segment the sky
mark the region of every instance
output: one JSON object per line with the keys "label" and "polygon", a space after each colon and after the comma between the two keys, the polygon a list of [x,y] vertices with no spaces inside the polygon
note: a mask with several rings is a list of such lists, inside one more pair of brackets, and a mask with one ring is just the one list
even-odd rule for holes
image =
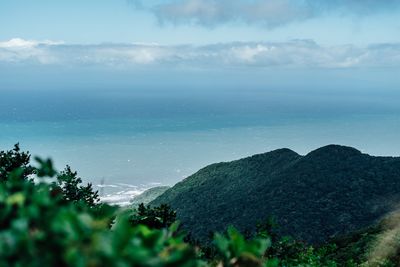
{"label": "sky", "polygon": [[205,44],[226,42],[277,41],[286,41],[296,39],[311,39],[323,45],[344,44],[352,44],[367,45],[373,43],[399,42],[400,24],[398,19],[400,3],[396,0],[250,0],[166,0],[162,1],[152,0],[143,1],[125,0],[68,0],[57,1],[43,0],[30,1],[24,0],[2,0],[0,4],[0,33],[3,41],[14,38],[61,41],[71,44],[97,44],[105,42],[120,43],[130,43],[134,42],[169,44]]}
{"label": "sky", "polygon": [[[400,66],[400,0],[224,0],[156,0],[152,1],[128,0],[61,0],[57,1],[43,0],[29,1],[25,0],[1,0],[0,5],[0,89],[14,89],[30,87],[53,87],[56,82],[63,81],[64,86],[79,87],[97,87],[99,75],[105,81],[112,80],[121,86],[162,86],[156,80],[164,79],[173,86],[179,83],[185,85],[199,82],[210,75],[214,75],[213,84],[229,75],[234,78],[226,86],[249,82],[255,86],[262,86],[264,82],[279,86],[274,80],[284,80],[303,76],[305,71],[313,83],[320,84],[327,76],[340,77],[333,73],[344,71],[352,73],[350,82],[355,83],[361,71],[363,77],[369,77],[375,82],[389,83],[393,87],[398,85],[397,77],[388,78],[386,73],[395,73]],[[313,78],[314,74],[321,74],[320,82]],[[25,76],[23,80],[15,80],[14,76]],[[271,78],[259,79],[265,74]],[[182,79],[182,72],[188,74]],[[82,82],[72,82],[78,79]]]}

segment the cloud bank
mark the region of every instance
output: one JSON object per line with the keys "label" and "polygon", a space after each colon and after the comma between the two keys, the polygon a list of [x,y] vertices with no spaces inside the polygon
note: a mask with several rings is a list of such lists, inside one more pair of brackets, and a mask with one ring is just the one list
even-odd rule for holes
{"label": "cloud bank", "polygon": [[176,0],[166,1],[156,4],[149,4],[139,0],[129,1],[136,7],[153,13],[161,23],[186,24],[190,23],[208,27],[213,27],[222,24],[233,22],[240,22],[250,24],[257,24],[269,27],[275,27],[298,21],[301,21],[328,14],[366,16],[384,12],[390,12],[400,8],[400,1],[396,0],[292,0],[237,0],[233,1],[229,0]]}
{"label": "cloud bank", "polygon": [[8,41],[0,42],[0,63],[10,65],[14,64],[23,65],[31,64],[73,66],[104,66],[120,68],[132,68],[136,67],[147,68],[189,68],[202,69],[225,68],[359,68],[382,67],[400,67],[400,43],[371,45],[367,47],[359,47],[352,45],[331,46],[327,47],[319,45],[311,40],[295,40],[287,42],[272,43],[266,42],[228,43],[198,46],[187,45],[165,46],[157,44],[113,44],[77,45],[51,41],[37,41],[18,39],[13,39]]}

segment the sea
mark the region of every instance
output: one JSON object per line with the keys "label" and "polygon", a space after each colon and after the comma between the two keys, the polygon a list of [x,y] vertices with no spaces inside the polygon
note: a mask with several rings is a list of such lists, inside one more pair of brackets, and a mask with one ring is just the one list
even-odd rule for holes
{"label": "sea", "polygon": [[30,151],[32,155],[52,159],[57,169],[61,170],[69,164],[86,182],[90,182],[99,192],[103,201],[124,205],[128,205],[131,198],[149,188],[160,185],[173,185],[211,163],[235,160],[240,158],[281,148],[289,148],[301,154],[306,154],[316,148],[330,144],[338,144],[352,146],[366,153],[374,155],[400,156],[400,92],[395,90],[369,89],[313,90],[301,89],[281,90],[271,88],[253,89],[248,88],[193,90],[183,88],[175,90],[126,88],[120,89],[76,90],[61,89],[4,90],[0,90],[0,150],[9,150],[18,142],[22,149]]}

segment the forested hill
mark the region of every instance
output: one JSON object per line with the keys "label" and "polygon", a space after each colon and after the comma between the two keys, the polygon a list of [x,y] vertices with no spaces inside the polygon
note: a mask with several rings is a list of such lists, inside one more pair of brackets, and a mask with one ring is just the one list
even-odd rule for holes
{"label": "forested hill", "polygon": [[139,195],[133,197],[130,202],[133,208],[139,206],[139,204],[144,203],[142,204],[147,204],[162,194],[168,189],[171,188],[168,186],[159,186],[155,187],[148,189]]}
{"label": "forested hill", "polygon": [[373,224],[394,206],[400,198],[400,158],[388,157],[376,157],[364,154],[354,148],[336,145],[328,145],[302,156],[288,149],[281,149],[230,162],[209,165],[168,190],[150,204],[157,205],[164,203],[171,205],[177,212],[178,218],[194,238],[206,241],[212,231],[223,231],[230,223],[243,231],[254,229],[255,225],[271,216],[275,217],[279,226],[277,230],[280,235],[290,235],[297,239],[313,243],[320,243],[331,237],[339,236]]}

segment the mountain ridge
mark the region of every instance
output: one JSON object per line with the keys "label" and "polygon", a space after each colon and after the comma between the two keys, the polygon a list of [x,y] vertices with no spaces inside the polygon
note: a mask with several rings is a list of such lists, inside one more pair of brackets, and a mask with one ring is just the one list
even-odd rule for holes
{"label": "mountain ridge", "polygon": [[254,230],[255,225],[271,216],[276,218],[280,226],[277,232],[281,235],[290,235],[310,243],[320,243],[329,238],[345,234],[357,229],[368,226],[374,223],[390,210],[392,205],[400,199],[400,158],[371,156],[351,147],[338,145],[329,145],[314,150],[303,156],[289,149],[280,149],[229,162],[216,163],[203,168],[166,191],[152,202],[151,205],[168,204],[177,211],[178,218],[186,229],[197,239],[206,240],[209,232],[223,230],[229,223],[243,230]]}

